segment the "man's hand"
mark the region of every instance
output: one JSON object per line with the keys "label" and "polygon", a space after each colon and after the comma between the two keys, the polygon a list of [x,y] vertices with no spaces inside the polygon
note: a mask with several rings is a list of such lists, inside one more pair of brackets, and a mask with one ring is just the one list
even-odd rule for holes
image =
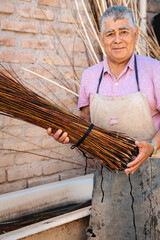
{"label": "man's hand", "polygon": [[50,128],[48,128],[47,132],[49,136],[51,136],[57,141],[60,143],[67,144],[65,143],[69,143],[69,139],[68,134],[67,132],[64,132],[60,129],[55,132],[55,134],[52,133],[52,129]]}
{"label": "man's hand", "polygon": [[[57,141],[61,143],[65,143],[63,144],[69,143],[69,139],[68,134],[67,132],[63,132],[61,129],[57,130],[53,135],[52,130],[51,128],[48,128],[47,132],[49,136],[51,136]],[[81,110],[81,115],[80,113],[81,118],[86,119],[84,120],[90,121],[90,113],[89,106],[85,106],[87,107],[83,107]]]}
{"label": "man's hand", "polygon": [[149,143],[144,141],[142,142],[140,142],[136,141],[135,143],[139,148],[139,153],[135,160],[134,160],[131,162],[127,164],[128,169],[125,169],[125,172],[127,175],[131,173],[132,174],[138,169],[140,165],[141,165],[150,157],[153,152],[154,148],[152,144]]}

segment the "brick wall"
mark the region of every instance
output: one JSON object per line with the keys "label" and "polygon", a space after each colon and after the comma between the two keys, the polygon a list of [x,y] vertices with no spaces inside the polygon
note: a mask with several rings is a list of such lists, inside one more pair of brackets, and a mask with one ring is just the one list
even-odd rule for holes
{"label": "brick wall", "polygon": [[[73,113],[78,114],[76,106],[77,100],[75,96],[69,94],[50,83],[41,81],[34,75],[28,73],[21,68],[25,67],[62,84],[64,83],[73,89],[78,91],[78,87],[72,81],[67,79],[66,76],[80,80],[82,72],[88,65],[88,57],[86,53],[86,49],[81,39],[76,32],[75,27],[70,18],[66,10],[69,9],[73,12],[76,20],[77,15],[75,10],[70,8],[64,0],[0,0],[0,61],[4,64],[11,65],[21,79],[22,78],[29,87],[36,91],[40,92],[59,105],[65,108],[65,105]],[[84,174],[84,167],[80,166],[75,163],[71,163],[64,161],[78,161],[78,163],[84,163],[82,156],[75,150],[71,150],[70,147],[59,144],[46,134],[46,131],[22,121],[0,116],[0,194],[30,187],[42,184],[61,180]],[[81,11],[83,6],[80,6]]]}

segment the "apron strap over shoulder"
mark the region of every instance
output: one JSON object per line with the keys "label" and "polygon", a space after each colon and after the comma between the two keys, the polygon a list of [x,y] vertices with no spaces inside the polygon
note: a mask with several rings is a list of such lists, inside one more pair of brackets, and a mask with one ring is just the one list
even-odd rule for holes
{"label": "apron strap over shoulder", "polygon": [[104,66],[103,68],[100,75],[98,84],[96,93],[98,94],[99,92],[99,88],[101,83],[104,70]]}
{"label": "apron strap over shoulder", "polygon": [[136,55],[134,55],[134,60],[135,70],[135,74],[138,88],[138,91],[140,91],[139,82],[138,71],[137,64]]}

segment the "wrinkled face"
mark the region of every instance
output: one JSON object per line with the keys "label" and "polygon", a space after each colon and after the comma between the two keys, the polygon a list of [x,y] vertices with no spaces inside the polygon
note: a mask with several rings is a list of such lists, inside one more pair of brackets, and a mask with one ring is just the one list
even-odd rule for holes
{"label": "wrinkled face", "polygon": [[137,26],[134,31],[130,24],[129,26],[128,19],[119,19],[115,21],[112,18],[105,23],[105,29],[102,37],[100,33],[100,40],[103,47],[108,57],[108,61],[110,61],[114,63],[121,63],[129,61],[129,60],[132,55],[134,51],[138,36],[138,30]]}

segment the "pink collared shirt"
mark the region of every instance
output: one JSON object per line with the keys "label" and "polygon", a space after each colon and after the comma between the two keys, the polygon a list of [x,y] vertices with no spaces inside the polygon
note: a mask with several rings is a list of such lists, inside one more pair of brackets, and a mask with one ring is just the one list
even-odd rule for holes
{"label": "pink collared shirt", "polygon": [[[107,56],[102,62],[90,67],[83,72],[79,96],[78,105],[78,109],[79,109],[90,104],[90,96],[96,93],[99,79],[102,69],[104,66],[104,71],[102,80],[100,85],[99,92],[100,95],[111,97],[123,96],[125,95],[132,94],[138,91],[136,79],[135,75],[134,58],[133,54],[128,63],[117,79],[114,77],[110,71],[107,60]],[[157,132],[160,128],[160,61],[144,56],[140,55],[136,55],[138,72],[139,80],[140,91],[146,94],[149,104],[151,111],[151,115]]]}

